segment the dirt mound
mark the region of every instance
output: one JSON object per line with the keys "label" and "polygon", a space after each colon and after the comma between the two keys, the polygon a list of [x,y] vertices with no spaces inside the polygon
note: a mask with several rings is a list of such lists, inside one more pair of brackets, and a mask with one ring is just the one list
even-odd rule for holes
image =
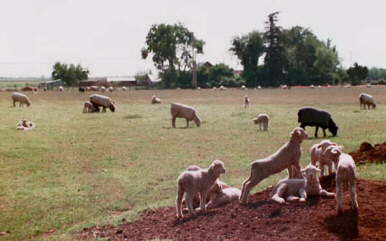
{"label": "dirt mound", "polygon": [[[250,196],[248,205],[240,206],[237,201],[222,207],[211,210],[205,213],[199,213],[197,217],[193,219],[188,216],[181,220],[176,219],[175,208],[169,207],[147,212],[137,221],[133,223],[124,223],[117,226],[104,226],[85,229],[74,238],[79,239],[107,238],[113,240],[136,240],[159,239],[188,240],[215,240],[219,239],[230,240],[366,240],[386,240],[386,206],[384,202],[386,198],[386,182],[357,179],[357,186],[359,213],[355,213],[350,210],[348,193],[345,189],[343,212],[342,216],[337,216],[335,210],[335,199],[331,198],[310,197],[306,203],[293,203],[282,205],[269,201],[270,188]],[[331,187],[333,175],[322,180],[323,185],[331,186],[325,188],[330,191],[335,191]]]}
{"label": "dirt mound", "polygon": [[363,142],[360,147],[359,150],[349,153],[353,158],[357,165],[363,164],[365,162],[383,163],[386,162],[386,142],[385,142],[381,144],[375,144],[374,148],[370,143],[367,142]]}

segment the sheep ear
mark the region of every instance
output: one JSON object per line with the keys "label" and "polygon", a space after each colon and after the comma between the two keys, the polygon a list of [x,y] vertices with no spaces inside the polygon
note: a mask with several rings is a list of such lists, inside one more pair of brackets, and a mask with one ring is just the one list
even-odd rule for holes
{"label": "sheep ear", "polygon": [[316,172],[320,172],[322,171],[318,168],[316,168]]}
{"label": "sheep ear", "polygon": [[337,144],[335,143],[330,144],[333,146],[337,146]]}
{"label": "sheep ear", "polygon": [[300,137],[301,136],[301,132],[298,128],[296,131],[296,134]]}
{"label": "sheep ear", "polygon": [[317,148],[317,149],[321,149],[322,147],[322,145],[318,145]]}

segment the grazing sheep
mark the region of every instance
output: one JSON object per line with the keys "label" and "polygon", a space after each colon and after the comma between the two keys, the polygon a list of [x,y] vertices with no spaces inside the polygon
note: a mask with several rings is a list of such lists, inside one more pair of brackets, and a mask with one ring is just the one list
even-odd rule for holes
{"label": "grazing sheep", "polygon": [[90,91],[91,89],[88,85],[86,88],[86,91]]}
{"label": "grazing sheep", "polygon": [[92,103],[88,101],[85,101],[84,104],[83,113],[91,113],[96,111]]}
{"label": "grazing sheep", "polygon": [[221,174],[225,173],[226,170],[223,163],[219,160],[215,160],[209,167],[208,169],[203,169],[190,171],[186,170],[180,174],[177,181],[178,185],[176,204],[177,217],[182,219],[182,200],[185,192],[185,198],[187,206],[191,216],[195,216],[196,215],[193,208],[192,201],[196,193],[200,193],[200,208],[202,211],[206,211],[206,200],[208,191],[218,178]]}
{"label": "grazing sheep", "polygon": [[103,94],[104,93],[106,92],[106,88],[103,86],[101,86],[100,90]]}
{"label": "grazing sheep", "polygon": [[63,92],[63,86],[60,86],[58,87],[59,91]]}
{"label": "grazing sheep", "polygon": [[99,112],[99,106],[102,106],[103,108],[102,112],[106,112],[106,108],[109,108],[113,113],[115,110],[115,102],[110,99],[109,97],[101,95],[95,94],[94,94],[90,96],[90,101],[94,107],[95,111],[98,112]]}
{"label": "grazing sheep", "polygon": [[250,103],[248,96],[246,94],[245,99],[245,107],[249,107]]}
{"label": "grazing sheep", "polygon": [[44,87],[43,90],[45,92],[48,90],[47,87]]}
{"label": "grazing sheep", "polygon": [[374,110],[376,108],[376,104],[373,98],[374,97],[370,95],[365,93],[362,93],[359,95],[360,107],[362,110],[362,106],[363,104],[363,108],[366,109],[366,104],[369,110],[371,105]]}
{"label": "grazing sheep", "polygon": [[311,165],[307,165],[306,168],[301,170],[305,178],[301,179],[284,179],[278,182],[274,188],[271,194],[271,199],[281,204],[285,203],[285,201],[296,201],[305,202],[308,196],[317,196],[334,197],[335,194],[322,189],[317,176],[317,172],[321,172],[319,169]]}
{"label": "grazing sheep", "polygon": [[302,128],[298,127],[292,131],[290,136],[290,140],[285,143],[280,149],[273,154],[266,158],[257,160],[251,163],[251,172],[249,178],[244,181],[242,187],[242,191],[240,199],[240,203],[244,205],[247,201],[248,196],[251,189],[264,179],[271,175],[278,173],[287,168],[289,175],[289,179],[293,178],[293,171],[292,166],[294,166],[297,170],[301,169],[299,161],[301,156],[301,144],[304,140],[308,138],[308,135]]}
{"label": "grazing sheep", "polygon": [[21,91],[33,91],[34,89],[35,88],[28,86],[24,86],[26,87],[21,88]]}
{"label": "grazing sheep", "polygon": [[22,120],[18,123],[16,128],[19,130],[32,130],[35,126],[33,122],[29,122],[28,120],[24,119]]}
{"label": "grazing sheep", "polygon": [[264,131],[268,131],[268,127],[269,117],[267,114],[263,113],[261,114],[259,114],[258,117],[253,119],[254,124],[259,124],[259,130],[262,130],[262,126],[263,124],[263,129]]}
{"label": "grazing sheep", "polygon": [[327,159],[331,159],[335,164],[336,168],[336,211],[339,216],[342,212],[342,200],[343,196],[342,185],[344,184],[348,184],[350,196],[351,204],[351,208],[355,211],[359,210],[358,209],[357,197],[356,190],[355,164],[353,158],[349,155],[340,151],[344,146],[330,146],[323,152],[323,157]]}
{"label": "grazing sheep", "polygon": [[314,85],[310,85],[310,89],[314,89],[316,87]]}
{"label": "grazing sheep", "polygon": [[263,88],[260,86],[257,87],[258,91],[259,90]]}
{"label": "grazing sheep", "polygon": [[113,91],[113,87],[109,87],[109,92],[112,93]]}
{"label": "grazing sheep", "polygon": [[126,91],[128,89],[124,86],[120,89],[122,89],[122,91]]}
{"label": "grazing sheep", "polygon": [[199,87],[197,87],[197,90],[201,90],[201,88]]}
{"label": "grazing sheep", "polygon": [[330,146],[336,146],[336,143],[334,143],[328,140],[323,140],[322,142],[313,145],[310,150],[310,154],[311,160],[310,164],[314,166],[319,167],[320,170],[321,168],[321,175],[323,178],[324,174],[324,166],[328,166],[328,174],[332,174],[332,164],[333,164],[331,160],[323,158],[323,152]]}
{"label": "grazing sheep", "polygon": [[328,112],[323,110],[310,107],[304,107],[298,110],[298,122],[301,123],[301,128],[305,129],[305,126],[316,126],[315,132],[314,136],[317,137],[317,133],[320,126],[322,128],[324,137],[326,137],[325,129],[328,128],[331,133],[335,136],[337,135],[338,128]]}
{"label": "grazing sheep", "polygon": [[333,86],[329,85],[326,87],[330,88]]}
{"label": "grazing sheep", "polygon": [[240,89],[242,90],[246,90],[246,89],[245,85],[242,85]]}
{"label": "grazing sheep", "polygon": [[153,95],[151,102],[153,104],[161,104],[161,99],[160,99],[155,95]]}
{"label": "grazing sheep", "polygon": [[366,87],[367,88],[371,88],[371,84],[367,84]]}
{"label": "grazing sheep", "polygon": [[172,126],[174,129],[175,127],[175,122],[177,117],[186,119],[187,126],[185,127],[189,128],[189,121],[191,121],[193,120],[197,126],[198,127],[200,127],[201,123],[201,119],[200,118],[196,113],[195,109],[192,107],[185,105],[177,103],[171,103]]}
{"label": "grazing sheep", "polygon": [[26,104],[28,108],[31,104],[30,100],[29,99],[26,95],[16,92],[15,92],[11,95],[13,102],[13,106],[16,107],[15,103],[18,102],[20,102],[19,107],[21,107],[25,104]]}
{"label": "grazing sheep", "polygon": [[83,87],[80,87],[78,88],[79,92],[83,93],[87,90]]}
{"label": "grazing sheep", "polygon": [[283,89],[288,89],[288,86],[286,85],[281,85],[280,87]]}
{"label": "grazing sheep", "polygon": [[213,86],[213,90],[216,90],[218,88],[214,87]]}
{"label": "grazing sheep", "polygon": [[99,92],[99,87],[97,86],[90,86],[90,90],[92,91],[96,91]]}

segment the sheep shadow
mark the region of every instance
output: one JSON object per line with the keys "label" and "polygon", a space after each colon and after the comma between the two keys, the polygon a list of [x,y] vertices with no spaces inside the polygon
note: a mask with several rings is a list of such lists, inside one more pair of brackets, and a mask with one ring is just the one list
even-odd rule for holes
{"label": "sheep shadow", "polygon": [[275,202],[271,201],[261,200],[263,201],[259,201],[252,203],[245,204],[241,204],[239,205],[244,206],[249,209],[256,209],[262,206],[269,204],[273,204]]}
{"label": "sheep shadow", "polygon": [[178,219],[174,220],[172,226],[173,227],[175,227],[186,223],[189,222],[193,221],[199,217],[211,217],[216,215],[218,213],[215,211],[211,211],[213,212],[197,212],[195,217],[191,216],[187,217],[189,218]]}
{"label": "sheep shadow", "polygon": [[329,232],[338,235],[341,240],[353,240],[358,238],[358,212],[356,212],[352,210],[346,210],[340,215],[332,215],[325,218],[324,221]]}

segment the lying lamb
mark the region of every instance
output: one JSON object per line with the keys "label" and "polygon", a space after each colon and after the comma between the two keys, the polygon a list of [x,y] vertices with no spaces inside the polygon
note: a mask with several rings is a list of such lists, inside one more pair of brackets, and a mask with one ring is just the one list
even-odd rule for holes
{"label": "lying lamb", "polygon": [[362,110],[362,106],[363,104],[363,108],[366,109],[366,104],[369,110],[371,105],[374,110],[376,108],[376,104],[373,98],[374,97],[370,95],[365,93],[362,93],[359,95],[360,107]]}
{"label": "lying lamb", "polygon": [[310,154],[311,160],[310,164],[319,167],[321,170],[321,174],[322,178],[324,175],[324,166],[328,166],[328,174],[332,174],[332,164],[333,164],[331,160],[323,158],[323,152],[330,146],[336,146],[336,143],[334,143],[328,140],[323,140],[323,141],[319,143],[312,146],[310,150]]}
{"label": "lying lamb", "polygon": [[29,99],[26,95],[16,92],[15,92],[11,95],[13,102],[13,106],[16,107],[15,103],[17,102],[21,103],[19,105],[19,107],[21,107],[25,104],[26,104],[28,108],[31,104],[30,100]]}
{"label": "lying lamb", "polygon": [[272,200],[282,204],[286,201],[296,201],[305,202],[308,196],[317,196],[334,197],[335,194],[322,189],[317,176],[317,172],[320,172],[320,170],[312,165],[307,165],[306,168],[301,170],[301,172],[305,177],[305,179],[284,179],[278,182],[274,188],[271,194],[271,198]]}
{"label": "lying lamb", "polygon": [[336,168],[336,210],[338,215],[342,214],[342,200],[343,196],[342,185],[348,183],[351,202],[351,208],[355,211],[359,210],[358,209],[357,197],[356,190],[355,164],[353,158],[349,155],[342,152],[341,150],[344,146],[330,146],[323,152],[323,157],[327,159],[331,159],[335,164]]}
{"label": "lying lamb", "polygon": [[16,128],[19,130],[32,130],[35,126],[33,122],[29,122],[28,120],[24,119],[22,120],[18,123]]}
{"label": "lying lamb", "polygon": [[228,187],[229,188],[225,188],[221,185],[222,184],[217,182],[212,186],[211,190],[210,201],[207,203],[206,208],[208,209],[212,209],[219,206],[232,202],[239,199],[241,194],[240,190],[236,188],[232,188]]}
{"label": "lying lamb", "polygon": [[183,218],[182,209],[182,200],[185,192],[186,205],[192,217],[196,215],[193,208],[192,201],[196,193],[200,193],[200,209],[205,212],[206,208],[206,200],[208,191],[218,178],[221,174],[225,173],[226,170],[223,163],[219,160],[215,160],[209,167],[208,169],[203,169],[191,171],[186,170],[179,175],[177,183],[178,183],[178,188],[176,202],[176,209],[178,218]]}
{"label": "lying lamb", "polygon": [[93,105],[96,112],[99,112],[99,106],[102,106],[103,108],[102,112],[106,112],[106,108],[109,108],[113,113],[115,110],[115,102],[110,99],[109,97],[101,95],[95,94],[94,94],[89,97],[92,104]]}
{"label": "lying lamb", "polygon": [[172,126],[174,129],[175,127],[175,122],[177,117],[186,119],[187,126],[185,127],[189,128],[189,121],[193,121],[192,120],[196,123],[197,127],[200,127],[201,123],[201,119],[200,118],[196,113],[195,109],[192,107],[185,105],[177,103],[171,103]]}
{"label": "lying lamb", "polygon": [[162,100],[161,102],[161,98],[160,100],[156,95],[153,95],[151,102],[153,104],[161,104]]}
{"label": "lying lamb", "polygon": [[96,111],[96,110],[91,102],[87,101],[85,101],[84,104],[83,113],[91,113]]}
{"label": "lying lamb", "polygon": [[298,127],[293,130],[290,137],[290,140],[283,145],[279,150],[270,156],[266,158],[255,161],[251,163],[251,172],[249,178],[244,181],[242,187],[242,191],[240,199],[240,204],[246,204],[248,196],[251,189],[264,179],[273,174],[275,174],[287,168],[289,174],[289,178],[293,178],[293,172],[292,165],[299,170],[301,169],[299,161],[301,156],[301,146],[302,141],[308,138],[308,135],[302,128]]}
{"label": "lying lamb", "polygon": [[267,114],[263,113],[261,114],[259,114],[258,117],[253,119],[254,124],[259,124],[259,129],[261,132],[262,128],[262,124],[263,125],[263,129],[264,131],[268,131],[268,127],[269,117]]}

